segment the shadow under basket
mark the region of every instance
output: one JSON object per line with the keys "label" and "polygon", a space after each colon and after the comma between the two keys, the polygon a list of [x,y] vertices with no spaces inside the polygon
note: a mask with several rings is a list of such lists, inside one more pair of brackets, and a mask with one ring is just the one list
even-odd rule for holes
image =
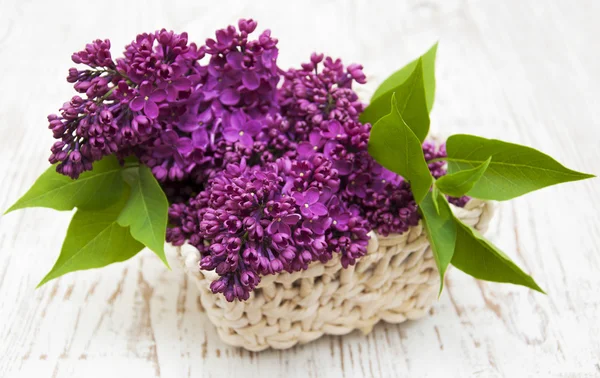
{"label": "shadow under basket", "polygon": [[[201,303],[223,342],[253,351],[260,351],[268,348],[285,349],[300,343],[308,343],[326,334],[343,335],[359,328],[366,335],[380,319],[394,324],[425,316],[436,300],[439,288],[439,276],[429,243],[421,223],[404,233],[383,237],[371,232],[367,255],[357,260],[356,265],[343,269],[338,255],[325,264],[314,262],[305,271],[263,276],[260,283],[246,302],[227,302],[223,295],[211,293],[209,284],[218,277],[213,271],[199,271],[199,251],[189,244],[178,247],[168,244],[167,249],[172,260],[176,260],[193,279],[200,290]],[[473,199],[463,208],[452,207],[455,215],[464,222],[482,232],[486,230],[493,213],[493,203]]]}

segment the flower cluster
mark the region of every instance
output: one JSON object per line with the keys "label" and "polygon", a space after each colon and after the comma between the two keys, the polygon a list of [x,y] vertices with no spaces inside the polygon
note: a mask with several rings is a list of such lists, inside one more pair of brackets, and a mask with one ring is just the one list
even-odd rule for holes
{"label": "flower cluster", "polygon": [[[109,41],[96,40],[72,56],[73,62],[87,65],[86,70],[70,69],[67,80],[86,98],[75,96],[60,109],[60,115],[49,115],[49,127],[58,141],[52,148],[51,163],[58,163],[57,171],[76,179],[83,171],[92,169],[92,163],[106,155],[115,154],[122,156],[134,154],[150,167],[159,181],[183,181],[189,179],[202,183],[213,169],[220,170],[230,157],[231,153],[250,149],[258,132],[266,125],[265,115],[276,112],[276,88],[279,78],[276,62],[278,52],[275,40],[267,29],[255,40],[250,40],[249,35],[256,29],[256,21],[240,20],[238,30],[232,26],[216,33],[216,40],[209,39],[203,47],[188,43],[187,33],[177,34],[163,29],[154,33],[141,34],[125,48],[124,56],[114,61],[111,55]],[[209,57],[207,64],[200,64],[205,55]]]}
{"label": "flower cluster", "polygon": [[97,40],[86,46],[85,50],[73,54],[72,59],[75,63],[88,65],[86,69],[70,68],[67,81],[74,84],[75,90],[86,97],[75,96],[60,109],[60,115],[53,114],[48,117],[49,127],[58,141],[52,148],[51,163],[59,163],[56,170],[75,179],[84,171],[92,169],[92,163],[107,155],[116,154],[120,156],[128,155],[139,146],[149,142],[164,130],[161,113],[170,111],[185,94],[190,92],[191,81],[183,75],[194,66],[196,46],[187,44],[187,37],[185,33],[178,35],[163,29],[152,34],[139,35],[136,40],[126,47],[125,57],[114,61],[111,54],[109,41]]}
{"label": "flower cluster", "polygon": [[[343,265],[347,266],[366,253],[368,227],[356,209],[348,209],[333,192],[328,185],[337,181],[335,170],[331,168],[331,162],[321,156],[316,156],[300,163],[283,157],[274,162],[264,165],[248,166],[244,158],[240,164],[229,164],[223,172],[213,179],[208,187],[186,205],[176,204],[171,207],[170,218],[174,226],[168,230],[168,238],[175,244],[182,244],[186,239],[204,254],[200,264],[201,269],[214,270],[222,277],[211,284],[212,291],[224,294],[228,300],[248,298],[249,294],[259,282],[262,275],[306,269],[311,261],[325,262],[331,259],[334,253],[340,253]],[[293,185],[302,185],[303,191],[292,190]]]}
{"label": "flower cluster", "polygon": [[[82,70],[71,68],[67,79],[79,93],[60,109],[60,114],[48,117],[56,142],[52,148],[51,163],[57,163],[58,172],[76,178],[104,156],[114,154],[121,158],[134,154],[151,169],[170,200],[168,241],[176,245],[188,242],[198,248],[202,256],[199,269],[214,270],[221,276],[210,285],[213,292],[224,294],[228,301],[248,299],[263,275],[303,270],[313,261],[326,262],[338,254],[344,268],[365,254],[371,229],[383,235],[404,232],[420,219],[408,183],[401,177],[377,164],[368,154],[367,147],[371,125],[360,123],[359,116],[365,108],[352,86],[367,82],[361,66],[356,64],[344,66],[340,60],[314,53],[299,69],[282,70],[277,65],[277,41],[267,29],[255,38],[250,38],[258,25],[252,20],[240,20],[238,25],[219,30],[201,46],[188,42],[188,36],[164,30],[139,35],[126,47],[122,58],[112,59],[109,41],[96,40],[72,56],[73,62],[88,66]],[[443,156],[446,151],[426,142],[423,147],[427,161]],[[428,165],[435,178],[444,174],[443,163],[435,162]],[[451,199],[456,205],[464,205],[464,199]]]}

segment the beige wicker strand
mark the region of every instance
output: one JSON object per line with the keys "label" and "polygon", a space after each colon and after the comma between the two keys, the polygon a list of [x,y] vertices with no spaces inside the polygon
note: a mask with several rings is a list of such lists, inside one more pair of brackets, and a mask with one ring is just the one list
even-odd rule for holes
{"label": "beige wicker strand", "polygon": [[[327,334],[342,335],[359,328],[365,334],[370,332],[375,324],[381,320],[392,323],[398,323],[425,316],[435,301],[439,285],[439,278],[435,262],[421,223],[403,234],[381,237],[372,232],[367,254],[354,265],[344,270],[337,255],[327,264],[314,263],[304,272],[286,273],[264,277],[258,287],[245,302],[227,302],[223,296],[213,294],[208,287],[217,276],[215,272],[198,271],[199,252],[191,245],[179,247],[167,245],[170,255],[176,258],[195,281],[200,291],[201,302],[210,320],[215,326],[221,339],[228,344],[245,348],[252,351],[259,351],[268,348],[285,349],[300,343],[307,343]],[[454,215],[483,233],[486,229],[493,213],[492,203],[473,199],[463,208],[453,207]]]}

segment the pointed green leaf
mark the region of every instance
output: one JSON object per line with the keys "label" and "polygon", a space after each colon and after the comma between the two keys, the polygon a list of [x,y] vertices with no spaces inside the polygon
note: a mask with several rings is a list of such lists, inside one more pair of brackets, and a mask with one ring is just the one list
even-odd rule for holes
{"label": "pointed green leaf", "polygon": [[[435,80],[435,63],[438,44],[437,41],[421,58],[423,64],[424,84],[428,111],[430,112],[433,106],[435,94],[436,81]],[[371,98],[371,102],[382,96],[387,92],[393,91],[398,86],[406,81],[414,70],[419,60],[420,59],[416,59],[391,75],[379,86]]]}
{"label": "pointed green leaf", "polygon": [[578,172],[568,169],[549,156],[532,148],[493,139],[488,139],[470,135],[452,135],[447,142],[447,154],[448,170],[450,174],[478,167],[491,157],[492,159],[482,176],[466,194],[476,198],[491,200],[508,200],[542,188],[560,183],[581,180],[595,176]]}
{"label": "pointed green leaf", "polygon": [[500,250],[491,243],[485,239],[475,230],[455,218],[457,226],[457,235],[455,251],[451,261],[452,265],[464,272],[478,279],[495,282],[510,283],[525,286],[540,292],[545,293],[530,276],[525,273]]}
{"label": "pointed green leaf", "polygon": [[440,288],[439,293],[442,293],[445,272],[452,259],[454,253],[457,234],[456,225],[451,209],[445,197],[440,194],[436,196],[430,191],[419,206],[428,239],[430,243],[440,276]]}
{"label": "pointed green leaf", "polygon": [[120,197],[123,191],[124,183],[121,176],[122,167],[114,156],[109,156],[93,164],[93,170],[82,173],[78,179],[72,179],[56,172],[56,166],[49,167],[36,181],[33,185],[6,213],[19,209],[30,207],[44,207],[59,210],[71,210],[76,207],[83,209],[97,209],[104,208],[116,202]]}
{"label": "pointed green leaf", "polygon": [[488,167],[491,161],[491,156],[486,161],[472,169],[463,170],[443,176],[435,182],[436,187],[442,192],[455,197],[460,197],[469,192],[482,176]]}
{"label": "pointed green leaf", "polygon": [[419,140],[404,121],[397,108],[397,103],[393,95],[391,99],[391,111],[374,124],[370,134],[368,150],[371,156],[380,164],[386,168],[404,177],[410,184],[416,202],[420,203],[428,192],[433,179],[425,160],[421,144]]}
{"label": "pointed green leaf", "polygon": [[164,251],[165,237],[167,225],[168,211],[168,202],[166,197],[159,184],[152,174],[151,170],[147,166],[141,165],[141,166],[127,169],[126,179],[131,188],[131,195],[124,209],[118,218],[118,223],[124,227],[129,226],[133,237],[145,245],[159,256],[168,268],[169,266]]}
{"label": "pointed green leaf", "polygon": [[406,81],[389,91],[375,99],[371,103],[360,116],[360,120],[364,123],[369,123],[373,124],[389,113],[389,105],[392,98],[395,94],[397,108],[404,121],[410,128],[422,143],[424,141],[429,131],[430,122],[425,95],[422,61],[419,59],[413,71]]}
{"label": "pointed green leaf", "polygon": [[68,229],[67,234],[58,259],[49,273],[43,278],[38,287],[53,279],[73,271],[103,267],[110,264],[127,260],[143,249],[143,245],[131,237],[129,229],[119,226],[116,221],[119,214],[125,205],[128,195],[128,190],[125,190],[120,201],[107,208],[98,210],[78,210],[73,217]]}

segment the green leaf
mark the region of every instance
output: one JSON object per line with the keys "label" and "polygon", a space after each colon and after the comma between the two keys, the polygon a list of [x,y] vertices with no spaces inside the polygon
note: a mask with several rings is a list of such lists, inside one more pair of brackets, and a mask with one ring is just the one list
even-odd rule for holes
{"label": "green leaf", "polygon": [[470,135],[452,135],[447,142],[447,154],[448,170],[450,174],[478,167],[491,157],[492,159],[482,176],[466,194],[470,196],[487,200],[508,200],[542,188],[560,183],[581,180],[595,176],[578,172],[568,169],[549,156],[532,148],[493,139],[488,139]]}
{"label": "green leaf", "polygon": [[430,191],[419,206],[428,239],[430,243],[440,276],[440,288],[439,293],[442,293],[445,272],[452,259],[454,253],[457,234],[456,225],[451,209],[445,197],[441,194],[435,195]]}
{"label": "green leaf", "polygon": [[377,162],[386,168],[404,177],[410,184],[416,203],[420,203],[429,191],[433,179],[431,175],[422,150],[421,142],[406,124],[398,110],[395,96],[391,97],[391,111],[373,125],[370,135],[368,149],[369,153]]}
{"label": "green leaf", "polygon": [[542,293],[545,293],[530,276],[525,273],[500,250],[484,238],[475,230],[455,218],[457,226],[457,235],[455,251],[451,263],[460,270],[478,279],[496,282],[511,283],[528,287]]}
{"label": "green leaf", "polygon": [[[438,45],[437,41],[421,58],[423,63],[424,85],[428,111],[430,112],[433,106],[435,94],[436,81],[435,80],[435,62]],[[377,89],[371,98],[371,102],[384,95],[388,92],[393,92],[394,88],[395,88],[406,81],[414,70],[418,63],[419,59],[414,60],[387,78]]]}
{"label": "green leaf", "polygon": [[82,173],[78,179],[72,179],[56,172],[56,166],[49,167],[36,181],[33,185],[6,213],[19,209],[31,207],[44,207],[59,210],[71,210],[76,207],[83,209],[99,209],[104,208],[116,202],[120,197],[123,191],[124,185],[121,175],[122,167],[114,156],[109,156],[93,164],[93,170]]}
{"label": "green leaf", "polygon": [[169,267],[164,251],[165,237],[167,225],[168,211],[168,202],[166,197],[159,184],[154,177],[150,169],[147,166],[142,165],[127,169],[126,179],[131,188],[131,194],[129,199],[118,219],[118,223],[124,227],[129,226],[133,237],[157,254],[167,267]]}
{"label": "green leaf", "polygon": [[360,116],[360,120],[364,123],[369,123],[373,124],[389,113],[389,103],[395,94],[397,108],[404,121],[411,129],[421,142],[424,141],[429,131],[430,122],[425,95],[422,61],[419,59],[413,71],[406,81],[389,91],[375,99],[371,103]]}
{"label": "green leaf", "polygon": [[125,205],[128,195],[128,190],[124,190],[121,200],[107,208],[98,210],[78,210],[73,217],[69,226],[66,237],[61,250],[60,256],[51,270],[37,286],[39,287],[51,280],[70,272],[102,267],[116,262],[120,262],[129,259],[143,249],[143,245],[131,237],[129,229],[119,226],[116,221],[119,214]]}
{"label": "green leaf", "polygon": [[491,161],[491,155],[486,161],[472,169],[467,169],[443,176],[435,182],[436,187],[442,192],[455,197],[460,197],[469,192],[482,176],[488,167]]}

